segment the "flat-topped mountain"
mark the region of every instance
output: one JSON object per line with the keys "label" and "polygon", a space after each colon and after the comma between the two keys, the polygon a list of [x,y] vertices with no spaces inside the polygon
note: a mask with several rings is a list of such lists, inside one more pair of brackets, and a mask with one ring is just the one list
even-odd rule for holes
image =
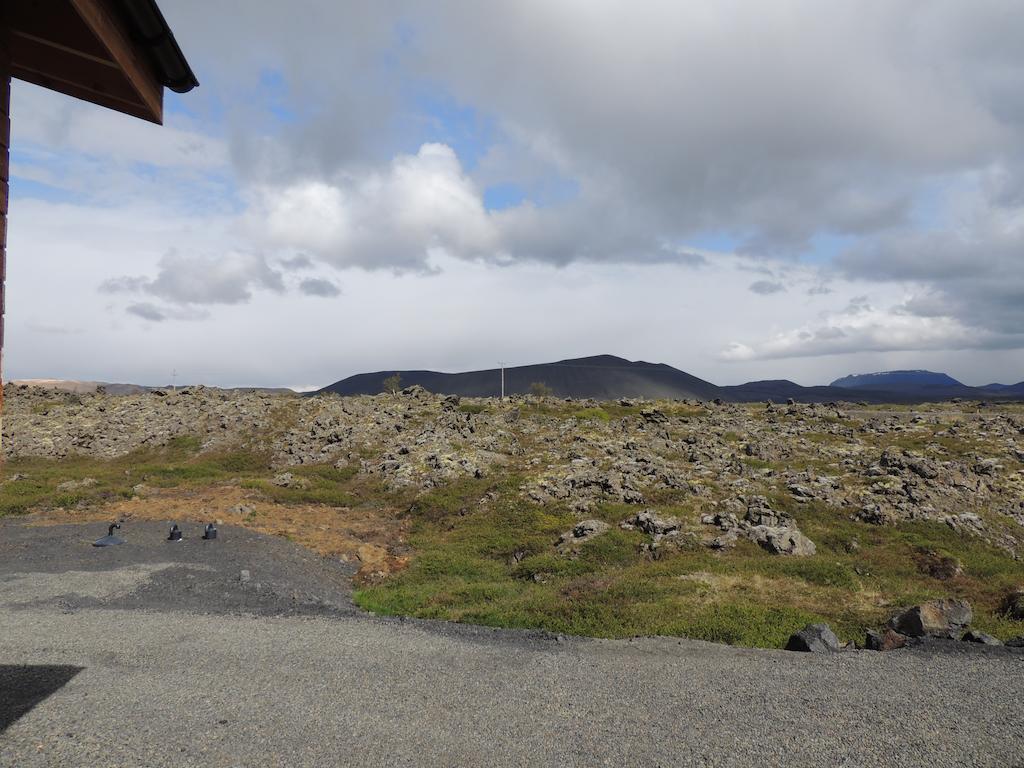
{"label": "flat-topped mountain", "polygon": [[907,391],[916,392],[924,389],[947,388],[967,388],[964,384],[946,374],[924,370],[895,370],[882,372],[849,375],[835,380],[828,386],[855,389],[865,389],[887,391]]}

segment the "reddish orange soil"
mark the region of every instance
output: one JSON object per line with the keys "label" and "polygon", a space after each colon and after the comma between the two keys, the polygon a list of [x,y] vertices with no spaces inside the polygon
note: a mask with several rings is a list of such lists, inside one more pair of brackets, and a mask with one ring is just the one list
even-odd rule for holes
{"label": "reddish orange soil", "polygon": [[[231,485],[218,485],[198,488],[149,489],[144,496],[104,504],[81,510],[56,510],[38,513],[31,522],[40,525],[122,519],[161,520],[168,522],[216,523],[236,525],[267,534],[283,536],[321,555],[361,564],[355,580],[362,583],[381,579],[404,568],[409,563],[410,553],[407,543],[408,520],[399,518],[397,510],[385,508],[341,508],[322,505],[280,504],[269,500],[258,491]],[[235,509],[240,506],[251,508],[253,513],[240,513]]]}

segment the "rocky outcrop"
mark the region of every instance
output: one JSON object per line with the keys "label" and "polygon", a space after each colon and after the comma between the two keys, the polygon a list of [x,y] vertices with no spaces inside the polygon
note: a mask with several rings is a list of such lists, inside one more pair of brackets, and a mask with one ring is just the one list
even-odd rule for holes
{"label": "rocky outcrop", "polygon": [[819,623],[809,625],[791,636],[785,646],[785,650],[802,652],[819,653],[831,653],[839,651],[841,647],[839,640],[827,624]]}
{"label": "rocky outcrop", "polygon": [[1003,643],[993,636],[989,634],[973,629],[967,631],[961,638],[964,642],[992,646],[999,646]]}
{"label": "rocky outcrop", "polygon": [[298,489],[305,489],[309,487],[309,481],[304,478],[297,477],[291,472],[278,473],[272,480],[272,483],[278,487]]}
{"label": "rocky outcrop", "polygon": [[662,517],[654,510],[647,509],[629,518],[621,523],[622,528],[630,530],[634,529],[642,531],[653,536],[664,536],[679,533],[681,523],[677,517]]}
{"label": "rocky outcrop", "polygon": [[883,652],[895,650],[905,647],[907,643],[907,637],[889,628],[880,631],[868,630],[866,634],[865,649]]}
{"label": "rocky outcrop", "polygon": [[[772,554],[803,557],[816,554],[816,545],[802,533],[788,514],[772,510],[767,499],[762,496],[752,496],[746,503],[746,510],[741,520],[733,511],[703,516],[701,522],[717,527],[722,533],[709,541],[709,546],[716,549],[723,549],[733,545],[740,536],[753,541]],[[737,499],[729,506],[733,509],[744,500]]]}
{"label": "rocky outcrop", "polygon": [[890,629],[910,637],[932,637],[952,639],[959,639],[974,617],[970,604],[965,601],[953,599],[940,599],[914,606],[892,617],[888,624]]}

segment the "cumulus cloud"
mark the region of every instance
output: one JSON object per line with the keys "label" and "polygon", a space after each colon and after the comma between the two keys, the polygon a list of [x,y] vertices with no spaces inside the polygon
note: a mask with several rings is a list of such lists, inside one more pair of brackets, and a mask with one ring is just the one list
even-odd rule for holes
{"label": "cumulus cloud", "polygon": [[486,209],[482,190],[465,170],[453,149],[445,144],[423,144],[415,155],[398,155],[382,168],[344,174],[330,181],[304,180],[282,188],[261,186],[244,221],[252,239],[301,253],[281,262],[284,266],[305,265],[308,253],[339,269],[355,267],[431,273],[431,262],[442,256],[508,265],[521,261],[543,261],[564,265],[574,261],[611,262],[668,262],[690,267],[707,265],[707,257],[659,238],[654,223],[643,214],[621,206],[613,199],[589,192],[560,206],[541,207],[528,202],[499,210]]}
{"label": "cumulus cloud", "polygon": [[838,257],[835,268],[845,277],[874,282],[908,282],[921,286],[914,298],[902,306],[905,313],[925,318],[947,315],[989,333],[1012,336],[1024,329],[1024,205],[1004,205],[996,203],[983,193],[977,193],[965,200],[967,209],[974,214],[965,217],[964,226],[957,229],[895,232],[852,247]]}
{"label": "cumulus cloud", "polygon": [[[125,276],[108,279],[100,285],[100,290],[109,293],[143,293],[179,305],[241,304],[251,300],[253,289],[263,289],[280,293],[285,290],[281,274],[269,266],[263,257],[252,253],[232,252],[220,255],[187,255],[171,250],[159,260],[156,278]],[[134,313],[144,317],[157,314],[147,303]],[[145,319],[159,319],[154,316]]]}
{"label": "cumulus cloud", "polygon": [[[977,173],[998,160],[1020,155],[1024,108],[1006,73],[1020,70],[1024,56],[1015,42],[1024,26],[1024,9],[1009,9],[1001,0],[938,0],[923,11],[913,4],[836,1],[825,8],[814,0],[787,0],[783,3],[645,0],[629,7],[571,2],[414,3],[323,4],[246,3],[247,34],[226,39],[211,24],[206,3],[184,0],[175,8],[175,23],[206,52],[234,120],[253,122],[252,86],[269,67],[281,73],[283,106],[300,117],[270,131],[236,130],[232,135],[233,160],[244,176],[292,186],[292,202],[348,207],[314,182],[335,185],[339,175],[362,175],[392,158],[387,144],[404,143],[436,118],[395,99],[397,82],[450,99],[488,124],[486,153],[474,173],[490,182],[533,183],[556,175],[577,184],[581,199],[550,222],[544,212],[521,210],[509,221],[504,257],[540,258],[563,264],[577,258],[643,261],[665,256],[660,244],[714,229],[742,233],[740,251],[788,258],[812,246],[818,233],[863,236],[908,226],[916,199],[938,174]],[[377,249],[409,268],[388,242]],[[1020,185],[993,178],[1007,193]],[[368,192],[340,184],[358,200]]]}
{"label": "cumulus cloud", "polygon": [[430,253],[434,250],[469,258],[491,255],[498,245],[497,228],[483,205],[480,191],[464,172],[452,148],[441,144],[424,144],[415,155],[398,155],[384,171],[344,176],[330,182],[310,180],[279,189],[270,187],[259,190],[248,221],[254,232],[264,234],[271,244],[312,253],[336,267],[386,268],[427,271]]}
{"label": "cumulus cloud", "polygon": [[1002,334],[967,325],[957,318],[947,315],[922,316],[906,310],[913,299],[888,309],[875,308],[862,297],[852,301],[844,310],[827,314],[818,321],[781,332],[757,342],[731,342],[718,354],[721,360],[742,361],[780,359],[874,352],[1017,348],[1024,343],[1024,333]]}

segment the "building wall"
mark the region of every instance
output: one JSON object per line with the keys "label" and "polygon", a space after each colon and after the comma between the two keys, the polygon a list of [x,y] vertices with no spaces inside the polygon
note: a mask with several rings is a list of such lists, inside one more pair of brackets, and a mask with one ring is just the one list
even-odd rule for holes
{"label": "building wall", "polygon": [[[9,177],[10,107],[10,87],[11,83],[10,66],[10,51],[4,10],[0,6],[0,424],[2,424],[3,390],[2,384],[5,305],[7,220],[9,193],[8,183]],[[2,450],[0,450],[0,461],[2,461]]]}

